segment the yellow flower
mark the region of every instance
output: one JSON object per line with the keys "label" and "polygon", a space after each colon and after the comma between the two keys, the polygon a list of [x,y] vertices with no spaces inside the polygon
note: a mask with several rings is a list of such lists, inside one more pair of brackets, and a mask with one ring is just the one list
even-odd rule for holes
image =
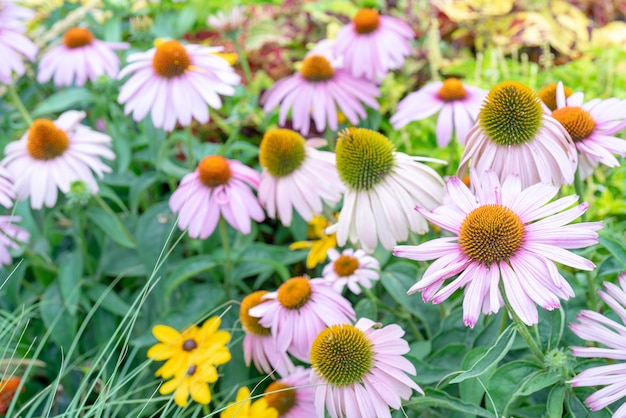
{"label": "yellow flower", "polygon": [[336,234],[326,235],[324,232],[325,228],[329,226],[330,222],[325,218],[321,216],[314,216],[308,226],[308,231],[307,235],[310,240],[306,241],[300,241],[292,243],[289,247],[290,250],[306,249],[310,249],[306,262],[307,268],[312,269],[318,264],[322,263],[326,260],[328,250],[337,247]]}
{"label": "yellow flower", "polygon": [[230,340],[231,336],[229,332],[221,330],[217,330],[221,322],[220,317],[211,317],[200,327],[192,325],[179,332],[171,327],[163,325],[157,325],[152,329],[153,334],[160,342],[152,346],[148,351],[147,356],[158,361],[167,360],[165,364],[156,371],[155,375],[167,378],[175,375],[180,376],[186,373],[188,369],[192,364],[192,357],[197,356],[207,363],[214,365],[224,364],[231,359],[231,355],[226,345]]}
{"label": "yellow flower", "polygon": [[187,406],[189,394],[193,400],[201,404],[208,404],[211,400],[211,393],[208,384],[216,382],[218,378],[218,374],[214,365],[210,362],[211,358],[205,358],[198,355],[190,359],[190,365],[184,373],[175,375],[172,379],[164,383],[160,388],[160,393],[165,395],[175,391],[174,396],[175,403],[181,407]]}
{"label": "yellow flower", "polygon": [[278,412],[275,408],[269,407],[266,400],[262,397],[252,403],[250,399],[250,391],[246,386],[239,389],[235,402],[231,402],[227,405],[226,409],[221,412],[220,418],[278,418]]}

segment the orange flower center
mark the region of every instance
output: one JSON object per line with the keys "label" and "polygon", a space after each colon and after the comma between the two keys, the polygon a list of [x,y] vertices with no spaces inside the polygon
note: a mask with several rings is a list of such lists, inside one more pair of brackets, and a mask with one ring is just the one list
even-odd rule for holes
{"label": "orange flower center", "polygon": [[356,32],[360,34],[366,34],[370,33],[374,31],[379,27],[380,23],[380,16],[378,12],[372,9],[365,8],[358,11],[354,17],[353,20],[354,27]]}
{"label": "orange flower center", "polygon": [[161,76],[168,78],[178,77],[184,73],[191,65],[191,59],[184,46],[177,41],[171,40],[157,43],[155,52],[152,63],[155,72]]}
{"label": "orange flower center", "polygon": [[68,137],[66,133],[55,125],[52,121],[44,119],[37,119],[31,125],[27,138],[27,150],[32,157],[39,160],[50,160],[62,155],[69,145]]}
{"label": "orange flower center", "polygon": [[507,261],[522,245],[524,233],[524,227],[518,216],[508,208],[500,205],[492,204],[478,207],[467,215],[461,226],[459,234],[459,244],[465,254],[471,259],[487,266],[502,261]]}
{"label": "orange flower center", "polygon": [[311,286],[308,279],[303,277],[294,277],[282,284],[279,288],[277,294],[277,299],[280,304],[286,308],[293,310],[301,308],[304,304],[310,300],[311,294]]}
{"label": "orange flower center", "polygon": [[449,78],[444,80],[442,85],[438,93],[438,97],[442,100],[447,101],[453,101],[460,100],[465,98],[467,94],[466,90],[460,80],[456,78]]}
{"label": "orange flower center", "polygon": [[348,276],[352,275],[359,265],[359,262],[357,258],[347,255],[342,255],[336,259],[334,263],[334,269],[336,273],[340,276]]}
{"label": "orange flower center", "polygon": [[331,79],[334,74],[334,70],[329,60],[323,56],[314,54],[306,57],[303,62],[300,71],[301,75],[306,79],[310,81],[323,81]]}
{"label": "orange flower center", "polygon": [[[553,83],[544,87],[538,92],[538,96],[551,111],[557,110],[556,93],[558,85],[557,83]],[[566,98],[573,94],[573,92],[569,87],[564,86],[564,93]]]}
{"label": "orange flower center", "polygon": [[63,38],[63,42],[66,47],[71,49],[76,48],[82,47],[91,44],[94,38],[92,34],[89,30],[85,28],[76,27],[70,29],[66,31]]}
{"label": "orange flower center", "polygon": [[227,159],[219,155],[212,155],[204,158],[200,163],[198,167],[198,173],[200,181],[206,186],[211,188],[226,184],[227,184],[232,175],[230,166]]}
{"label": "orange flower center", "polygon": [[596,125],[595,121],[589,112],[579,107],[571,107],[567,106],[553,111],[552,117],[559,121],[568,132],[575,142],[581,141],[589,137]]}
{"label": "orange flower center", "polygon": [[240,319],[245,330],[253,334],[264,336],[270,335],[270,328],[266,328],[259,324],[259,318],[250,316],[248,312],[252,308],[266,301],[260,299],[269,292],[261,290],[262,291],[257,291],[250,294],[243,299],[240,306]]}
{"label": "orange flower center", "polygon": [[264,393],[264,398],[267,402],[268,406],[275,408],[278,412],[278,417],[282,416],[292,409],[296,402],[295,395],[295,391],[292,387],[281,382],[272,382],[266,389]]}

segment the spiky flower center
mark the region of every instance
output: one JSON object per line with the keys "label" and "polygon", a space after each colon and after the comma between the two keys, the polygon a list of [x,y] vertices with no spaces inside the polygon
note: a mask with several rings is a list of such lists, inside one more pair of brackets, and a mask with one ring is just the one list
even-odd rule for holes
{"label": "spiky flower center", "polygon": [[467,95],[466,89],[461,81],[457,78],[448,78],[444,80],[442,85],[437,94],[440,99],[448,102],[451,101],[455,101],[464,99]]}
{"label": "spiky flower center", "polygon": [[232,175],[228,160],[222,156],[218,155],[212,155],[204,158],[200,163],[198,167],[198,175],[201,182],[208,187],[213,188],[222,185],[227,184]]}
{"label": "spiky flower center", "polygon": [[[557,108],[556,95],[558,84],[556,83],[552,83],[544,87],[538,92],[538,96],[549,109],[553,111]],[[564,92],[566,98],[572,95],[574,93],[569,87],[563,86]]]}
{"label": "spiky flower center", "polygon": [[262,297],[269,292],[261,290],[247,295],[242,301],[240,307],[240,319],[242,324],[245,329],[252,334],[263,336],[270,335],[272,329],[261,326],[259,323],[260,318],[253,317],[249,315],[249,310],[258,305],[265,302]]}
{"label": "spiky flower center", "polygon": [[64,35],[63,40],[63,44],[68,48],[72,49],[82,47],[91,44],[94,38],[92,33],[88,29],[79,27],[75,27],[67,30]]}
{"label": "spiky flower center", "polygon": [[275,408],[278,412],[279,417],[285,414],[293,408],[296,402],[296,395],[295,391],[292,387],[281,382],[277,381],[269,384],[264,393],[264,398],[270,408]]}
{"label": "spiky flower center", "polygon": [[341,180],[351,188],[357,190],[368,190],[383,180],[386,176],[392,172],[394,165],[394,148],[391,142],[380,133],[363,128],[348,128],[340,132],[336,147],[336,159],[337,167]]}
{"label": "spiky flower center", "polygon": [[311,366],[317,374],[322,377],[333,386],[342,387],[362,382],[363,377],[370,372],[374,363],[374,352],[372,343],[362,330],[348,324],[337,324],[322,330],[313,343],[311,351]]}
{"label": "spiky flower center", "polygon": [[290,174],[301,166],[305,159],[306,155],[304,138],[296,132],[288,129],[270,129],[265,134],[260,145],[259,156],[259,160],[262,167],[268,170],[269,173],[276,177],[283,177]]}
{"label": "spiky flower center", "polygon": [[277,299],[280,304],[287,309],[296,310],[305,305],[311,298],[312,289],[308,279],[304,277],[295,277],[288,280],[280,286],[277,292]]}
{"label": "spiky flower center", "polygon": [[591,133],[593,132],[596,125],[595,121],[589,112],[579,107],[571,107],[567,106],[553,111],[552,116],[554,118],[561,123],[570,135],[573,141],[577,142],[588,138]]}
{"label": "spiky flower center", "polygon": [[333,267],[335,272],[340,276],[349,276],[353,274],[355,270],[359,267],[359,263],[358,259],[352,256],[346,255],[340,255],[335,261]]}
{"label": "spiky flower center", "polygon": [[541,127],[543,119],[543,111],[537,95],[528,87],[521,83],[513,81],[507,81],[499,84],[490,91],[484,102],[479,115],[480,125],[487,135],[496,143],[503,146],[518,145],[532,140],[536,135]]}
{"label": "spiky flower center", "polygon": [[379,28],[380,22],[380,16],[378,12],[372,9],[368,8],[364,8],[359,10],[355,15],[353,19],[354,28],[357,33],[362,34],[366,34],[370,33],[374,31]]}
{"label": "spiky flower center", "polygon": [[197,344],[195,340],[192,338],[184,340],[183,345],[182,347],[184,351],[191,351],[197,348]]}
{"label": "spiky flower center", "polygon": [[191,59],[184,46],[177,41],[173,40],[161,41],[155,42],[156,50],[153,57],[152,64],[154,71],[162,77],[171,78],[180,76],[191,66]]}
{"label": "spiky flower center", "polygon": [[459,244],[464,253],[472,260],[479,262],[486,266],[510,259],[522,245],[524,234],[524,227],[519,217],[511,210],[501,205],[491,204],[478,207],[468,214],[462,224],[459,233]]}
{"label": "spiky flower center", "polygon": [[31,124],[27,138],[27,150],[32,157],[39,160],[50,160],[60,156],[66,151],[69,145],[69,140],[67,134],[61,129],[56,126],[52,121],[44,119],[37,119]]}
{"label": "spiky flower center", "polygon": [[308,56],[303,60],[300,72],[303,77],[312,82],[330,80],[334,75],[334,70],[329,60],[321,55],[312,54]]}

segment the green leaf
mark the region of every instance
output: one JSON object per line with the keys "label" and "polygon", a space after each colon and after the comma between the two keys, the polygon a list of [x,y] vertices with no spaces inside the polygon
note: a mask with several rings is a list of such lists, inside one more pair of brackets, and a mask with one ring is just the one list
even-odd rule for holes
{"label": "green leaf", "polygon": [[75,315],[67,315],[62,295],[57,282],[53,282],[47,288],[41,298],[39,305],[39,310],[44,324],[50,332],[50,337],[60,346],[67,350],[71,345],[76,335],[77,320]]}
{"label": "green leaf", "polygon": [[199,255],[186,259],[179,263],[173,271],[168,275],[163,284],[165,287],[165,297],[169,298],[173,290],[178,286],[187,280],[199,274],[216,266],[217,265],[211,257],[206,255]]}
{"label": "green leaf", "polygon": [[178,14],[178,18],[176,23],[176,27],[178,34],[182,35],[191,30],[196,22],[197,14],[195,7],[190,5],[182,9]]}
{"label": "green leaf", "polygon": [[129,200],[130,208],[133,213],[137,212],[139,206],[139,202],[144,192],[150,188],[160,177],[158,173],[154,171],[149,171],[141,174],[132,184],[130,188],[129,195]]}
{"label": "green leaf", "polygon": [[546,414],[548,418],[561,418],[563,415],[563,405],[566,393],[566,387],[563,385],[560,385],[553,387],[548,396],[546,407]]}
{"label": "green leaf", "polygon": [[599,238],[600,244],[606,248],[622,265],[622,266],[626,267],[626,248],[625,250],[624,245],[611,237],[605,236],[600,236]]}
{"label": "green leaf", "polygon": [[[478,382],[472,379],[473,380],[466,380],[460,383],[459,384],[459,391],[461,399],[466,402],[477,405],[481,404],[485,391],[484,387]],[[488,352],[489,347],[476,347],[468,352],[465,356],[461,365],[461,369],[467,370]],[[489,368],[483,376],[482,380],[487,381],[491,376],[490,371],[495,371],[495,368]]]}
{"label": "green leaf", "polygon": [[130,305],[117,295],[114,290],[109,288],[103,284],[99,283],[95,283],[88,287],[85,294],[94,302],[98,300],[104,295],[101,305],[103,308],[110,312],[124,317],[130,310]]}
{"label": "green leaf", "polygon": [[123,225],[117,216],[110,212],[98,207],[92,207],[87,210],[88,218],[94,223],[109,237],[118,244],[126,248],[135,248],[136,244],[134,239]]}
{"label": "green leaf", "polygon": [[514,396],[527,396],[532,394],[540,390],[550,386],[560,381],[561,377],[555,373],[543,370],[540,370],[530,375],[524,383],[520,385],[518,390],[515,392]]}
{"label": "green leaf", "polygon": [[74,251],[61,258],[59,262],[59,277],[58,281],[64,305],[70,315],[75,315],[80,297],[81,280],[83,276],[83,259],[81,253],[78,251]]}
{"label": "green leaf", "polygon": [[67,88],[51,95],[37,106],[32,113],[33,118],[39,117],[43,115],[59,113],[71,109],[78,109],[83,108],[93,102],[93,95],[85,88]]}
{"label": "green leaf", "polygon": [[429,388],[425,388],[425,396],[421,397],[414,397],[407,404],[419,407],[436,407],[448,409],[454,411],[460,412],[464,414],[489,418],[495,418],[494,414],[485,409],[475,405],[465,402],[460,399],[456,398],[445,392]]}
{"label": "green leaf", "polygon": [[167,200],[152,206],[139,217],[136,228],[137,250],[140,258],[145,267],[147,272],[153,272],[164,248],[166,247],[169,235],[174,225],[174,219],[169,208]]}
{"label": "green leaf", "polygon": [[[538,365],[527,361],[518,360],[506,364],[496,370],[489,381],[488,385],[488,390],[499,414],[506,416],[506,408],[515,398],[512,394],[527,380],[532,373],[538,370]],[[486,404],[491,407],[491,403]]]}
{"label": "green leaf", "polygon": [[514,341],[516,334],[513,324],[510,324],[498,338],[493,346],[491,346],[487,352],[472,365],[470,369],[464,372],[450,381],[450,383],[459,383],[467,379],[480,376],[491,368],[496,366],[504,357],[510,349]]}
{"label": "green leaf", "polygon": [[368,318],[375,321],[377,320],[378,313],[376,304],[372,300],[365,298],[358,301],[354,307],[355,312],[357,318]]}

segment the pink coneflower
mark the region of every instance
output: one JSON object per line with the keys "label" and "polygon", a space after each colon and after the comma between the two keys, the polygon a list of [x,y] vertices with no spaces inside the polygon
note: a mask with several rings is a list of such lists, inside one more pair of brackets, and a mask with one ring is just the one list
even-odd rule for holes
{"label": "pink coneflower", "polygon": [[271,329],[263,326],[259,324],[259,318],[250,316],[249,311],[256,306],[267,302],[261,299],[269,292],[260,290],[252,293],[246,296],[242,301],[240,307],[240,318],[245,335],[243,341],[243,345],[244,359],[247,366],[253,362],[256,368],[261,372],[271,375],[276,371],[282,376],[286,376],[295,370],[295,366],[286,351],[278,349],[276,342],[271,333]]}
{"label": "pink coneflower", "polygon": [[332,57],[328,54],[326,45],[314,48],[305,58],[299,72],[280,80],[265,93],[261,99],[264,111],[268,112],[280,104],[279,125],[285,126],[289,110],[292,109],[293,128],[305,135],[309,133],[311,116],[318,132],[323,132],[327,126],[334,131],[338,128],[337,112],[338,108],[352,124],[357,124],[361,118],[366,118],[366,111],[362,103],[374,109],[378,109],[378,103],[376,99],[381,93],[374,83],[353,76],[338,65],[339,60]]}
{"label": "pink coneflower", "polygon": [[234,94],[234,86],[239,84],[240,78],[226,60],[213,54],[222,50],[222,47],[207,47],[200,45],[184,45],[174,40],[164,41],[158,40],[155,47],[145,52],[131,54],[128,58],[129,64],[119,74],[120,80],[129,74],[134,73],[121,88],[118,100],[124,107],[125,114],[132,113],[134,121],[140,121],[150,112],[154,126],[169,131],[173,130],[177,121],[183,126],[190,126],[192,118],[203,124],[209,121],[208,107],[219,109],[223,103],[218,94],[230,96]]}
{"label": "pink coneflower", "polygon": [[396,18],[389,16],[381,16],[374,10],[366,8],[358,11],[351,22],[338,32],[335,47],[336,53],[344,58],[343,65],[355,77],[361,77],[374,82],[382,80],[389,70],[400,68],[403,64],[406,56],[412,53],[411,40],[415,37],[415,33],[407,24]]}
{"label": "pink coneflower", "polygon": [[37,77],[37,82],[44,83],[53,79],[54,85],[59,87],[72,85],[83,86],[88,79],[93,82],[100,76],[105,74],[112,78],[116,78],[119,70],[119,60],[114,51],[128,48],[129,44],[121,42],[106,42],[96,39],[88,29],[80,27],[70,28],[64,33],[62,45],[56,46],[45,53],[41,59]]}
{"label": "pink coneflower", "polygon": [[311,369],[306,369],[302,366],[298,366],[293,373],[275,382],[270,383],[264,392],[264,398],[267,402],[269,407],[275,408],[278,412],[280,418],[311,418],[315,416],[315,409],[313,401],[314,392],[314,388],[311,384]]}
{"label": "pink coneflower", "polygon": [[574,144],[566,130],[554,118],[545,114],[538,96],[528,87],[518,82],[508,81],[499,84],[490,91],[486,98],[478,116],[478,121],[467,135],[465,148],[457,174],[462,179],[469,169],[477,174],[490,170],[496,173],[502,183],[511,174],[518,174],[523,188],[541,182],[559,185],[572,183],[578,160]]}
{"label": "pink coneflower", "polygon": [[443,180],[435,170],[417,161],[433,161],[427,158],[413,157],[395,151],[391,142],[381,134],[364,128],[348,128],[339,133],[336,149],[337,167],[341,179],[347,188],[338,222],[326,230],[327,234],[336,232],[338,245],[343,246],[348,239],[368,252],[373,252],[379,241],[383,247],[390,250],[398,242],[407,240],[410,231],[422,234],[428,230],[427,221],[412,209],[416,204],[429,208],[437,207],[443,197]]}
{"label": "pink coneflower", "polygon": [[111,168],[102,162],[100,158],[112,160],[116,156],[110,149],[111,137],[95,131],[79,123],[85,116],[85,112],[72,110],[64,113],[55,121],[36,119],[20,140],[8,144],[5,149],[5,157],[2,163],[14,177],[17,198],[23,200],[30,197],[31,208],[40,209],[44,204],[48,207],[54,206],[57,200],[57,189],[64,193],[68,192],[72,183],[78,180],[86,183],[91,193],[97,193],[98,187],[93,171],[101,178],[105,172],[110,172]]}
{"label": "pink coneflower", "polygon": [[338,293],[322,279],[310,279],[303,277],[294,277],[282,284],[276,292],[269,293],[262,298],[268,301],[249,310],[249,315],[260,318],[259,324],[270,329],[280,351],[288,352],[300,360],[308,363],[312,343],[319,332],[326,327],[338,323],[346,323],[355,319],[355,313],[349,301]]}
{"label": "pink coneflower", "polygon": [[[417,246],[399,246],[394,249],[394,255],[415,260],[437,260],[431,264],[417,283],[409,289],[409,293],[422,292],[423,301],[442,302],[459,288],[465,287],[465,296],[463,304],[465,325],[473,327],[482,311],[486,314],[498,312],[503,303],[501,291],[505,293],[512,307],[525,324],[532,325],[538,322],[537,304],[548,310],[560,307],[559,298],[566,299],[575,295],[572,288],[556,269],[555,262],[583,270],[591,270],[596,266],[588,260],[567,250],[594,245],[598,240],[597,230],[603,226],[600,222],[566,225],[585,212],[589,205],[584,203],[568,209],[579,197],[573,195],[548,203],[558,193],[559,187],[540,183],[523,189],[520,176],[510,176],[501,184],[495,173],[487,172],[481,177],[472,175],[471,182],[476,191],[476,196],[455,176],[447,181],[447,195],[443,205],[431,211],[419,207],[415,208],[431,222],[455,234],[455,236],[435,239]],[[440,290],[446,279],[459,276]]]}
{"label": "pink coneflower", "polygon": [[553,118],[560,122],[570,135],[578,151],[578,168],[582,179],[591,175],[595,167],[601,163],[610,167],[615,167],[621,164],[613,154],[617,154],[622,157],[626,156],[626,141],[613,135],[625,128],[626,108],[624,101],[614,98],[605,100],[595,99],[583,104],[584,97],[583,93],[575,93],[566,98],[566,93],[562,83],[558,83],[556,94],[557,107],[551,114]]}
{"label": "pink coneflower", "polygon": [[254,170],[235,160],[229,160],[219,155],[212,155],[204,158],[193,173],[185,175],[176,191],[170,197],[169,204],[172,211],[179,214],[178,225],[182,230],[188,230],[189,237],[204,239],[209,237],[214,230],[221,216],[235,229],[244,234],[249,234],[251,230],[251,219],[260,222],[264,220],[264,212],[250,188],[258,188],[260,180],[260,174]]}
{"label": "pink coneflower", "polygon": [[0,166],[0,205],[9,208],[13,206],[13,202],[16,196],[15,194],[14,185],[13,179],[10,173],[2,166]]}
{"label": "pink coneflower", "polygon": [[362,250],[345,249],[341,254],[334,247],[327,252],[331,262],[323,268],[323,278],[337,291],[341,293],[346,286],[355,294],[361,294],[361,286],[368,289],[372,287],[372,281],[379,280],[379,274],[380,264],[375,258],[367,254]]}
{"label": "pink coneflower", "polygon": [[475,123],[482,103],[488,91],[476,87],[465,85],[457,78],[448,78],[442,82],[438,81],[428,83],[418,91],[410,94],[399,103],[397,111],[389,120],[397,130],[410,122],[423,119],[439,112],[436,130],[437,143],[441,147],[447,146],[454,130],[459,141],[463,145],[469,131]]}
{"label": "pink coneflower", "polygon": [[391,418],[389,408],[399,409],[403,400],[409,400],[414,389],[423,394],[422,390],[407,374],[416,375],[416,370],[412,363],[402,356],[409,352],[409,345],[402,337],[405,333],[400,326],[395,324],[384,326],[369,319],[361,318],[355,325],[345,324],[334,325],[325,329],[316,337],[311,350],[312,383],[315,387],[314,400],[317,416],[323,418],[325,406],[331,418]]}
{"label": "pink coneflower", "polygon": [[26,57],[31,62],[35,60],[38,49],[32,41],[22,34],[26,31],[26,27],[23,21],[34,17],[34,12],[26,8],[17,5],[11,1],[0,1],[0,54],[3,58],[0,61],[0,81],[4,84],[12,84],[12,73],[15,72],[18,76],[22,76],[25,71],[24,64],[22,60],[22,56]]}
{"label": "pink coneflower", "polygon": [[270,129],[265,134],[260,144],[259,159],[262,170],[261,179],[258,193],[259,199],[270,218],[279,218],[284,226],[290,226],[292,219],[292,212],[294,208],[305,221],[310,222],[314,216],[322,214],[324,202],[333,206],[340,200],[344,189],[341,183],[337,172],[334,153],[316,150],[316,147],[326,144],[324,140],[314,139],[307,141],[296,132],[286,129]]}
{"label": "pink coneflower", "polygon": [[[598,291],[599,295],[620,319],[621,324],[599,313],[588,310],[582,311],[577,317],[578,323],[570,323],[571,330],[582,339],[602,344],[607,347],[572,347],[573,356],[588,358],[603,358],[610,359],[612,364],[590,368],[580,373],[571,380],[572,387],[589,386],[606,386],[586,398],[585,403],[591,410],[598,411],[617,401],[626,397],[626,362],[615,363],[615,360],[626,360],[626,273],[621,273],[619,277],[619,286],[605,281],[604,285],[606,292]],[[613,418],[626,418],[626,403],[613,412]]]}
{"label": "pink coneflower", "polygon": [[18,242],[26,243],[30,237],[29,232],[14,224],[22,219],[16,216],[0,216],[0,266],[11,264],[12,260],[12,256],[9,252],[9,248],[13,248],[15,249],[19,248]]}

